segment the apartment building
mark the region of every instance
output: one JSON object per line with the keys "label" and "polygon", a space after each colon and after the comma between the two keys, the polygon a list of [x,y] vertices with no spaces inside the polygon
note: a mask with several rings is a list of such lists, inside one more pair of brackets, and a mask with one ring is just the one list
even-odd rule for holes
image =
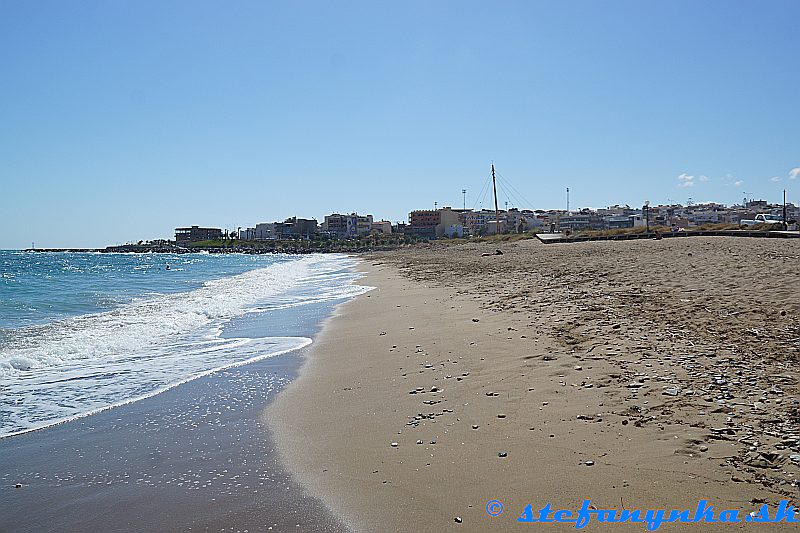
{"label": "apartment building", "polygon": [[211,240],[220,240],[222,237],[222,230],[219,228],[207,228],[196,226],[190,226],[192,227],[176,228],[175,231],[175,240],[177,244]]}

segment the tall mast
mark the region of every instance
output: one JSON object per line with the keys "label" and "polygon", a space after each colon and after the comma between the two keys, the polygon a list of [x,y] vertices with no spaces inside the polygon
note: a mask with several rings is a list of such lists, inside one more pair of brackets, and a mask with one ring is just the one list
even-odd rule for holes
{"label": "tall mast", "polygon": [[495,208],[496,216],[496,234],[500,234],[500,222],[498,205],[496,189],[496,185],[495,168],[492,162],[491,168],[493,185],[494,199]]}

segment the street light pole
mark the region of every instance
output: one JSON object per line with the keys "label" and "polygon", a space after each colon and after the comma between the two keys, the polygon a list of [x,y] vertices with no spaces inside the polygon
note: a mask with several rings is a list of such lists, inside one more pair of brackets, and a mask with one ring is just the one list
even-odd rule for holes
{"label": "street light pole", "polygon": [[783,221],[784,231],[788,231],[787,211],[786,204],[786,191],[784,188],[783,193]]}

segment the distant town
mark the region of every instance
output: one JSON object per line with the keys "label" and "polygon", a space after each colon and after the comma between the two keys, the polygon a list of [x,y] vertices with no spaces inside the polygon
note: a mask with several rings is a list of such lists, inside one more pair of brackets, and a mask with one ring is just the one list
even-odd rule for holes
{"label": "distant town", "polygon": [[512,208],[498,210],[443,207],[430,210],[413,210],[409,214],[407,223],[376,220],[372,214],[343,214],[335,213],[325,216],[321,224],[314,218],[291,217],[283,221],[259,223],[251,227],[229,229],[195,226],[176,228],[174,238],[177,245],[207,241],[230,240],[249,241],[306,240],[341,240],[388,235],[409,237],[415,240],[474,237],[498,234],[534,232],[538,233],[575,232],[583,230],[608,230],[643,227],[667,227],[674,231],[686,230],[710,224],[723,224],[738,225],[743,221],[767,214],[784,220],[789,221],[800,219],[800,208],[793,204],[769,204],[763,200],[749,200],[740,205],[727,206],[716,203],[689,204],[685,206],[680,204],[634,207],[616,205],[601,209],[557,210],[536,210]]}

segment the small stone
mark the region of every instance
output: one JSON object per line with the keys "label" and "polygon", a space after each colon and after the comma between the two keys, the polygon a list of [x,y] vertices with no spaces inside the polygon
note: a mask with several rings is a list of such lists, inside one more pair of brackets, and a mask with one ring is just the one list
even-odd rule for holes
{"label": "small stone", "polygon": [[472,429],[475,430],[477,430],[479,427],[479,425],[472,425]]}
{"label": "small stone", "polygon": [[661,393],[664,395],[673,396],[677,396],[681,393],[681,389],[678,387],[671,387],[666,389]]}
{"label": "small stone", "polygon": [[507,452],[504,452],[502,451],[498,453],[498,457],[502,458],[507,457]]}
{"label": "small stone", "polygon": [[417,440],[416,443],[418,445],[422,445],[424,443],[423,440]]}
{"label": "small stone", "polygon": [[732,428],[725,427],[722,427],[718,428],[710,428],[710,432],[720,434],[734,435],[736,434],[736,430]]}
{"label": "small stone", "polygon": [[588,460],[584,462],[584,464],[585,466],[590,467],[594,465],[595,464],[594,461],[590,460]]}
{"label": "small stone", "polygon": [[479,319],[475,318],[472,318],[472,322],[479,322]]}
{"label": "small stone", "polygon": [[580,371],[584,368],[581,367],[583,366],[578,365],[574,366],[574,370],[579,371]]}
{"label": "small stone", "polygon": [[502,413],[497,415],[498,418],[502,419],[506,418],[506,414],[502,414]]}
{"label": "small stone", "polygon": [[17,483],[16,485],[15,483],[15,488],[21,488],[22,486],[22,484],[21,483]]}
{"label": "small stone", "polygon": [[398,443],[396,442],[392,442],[391,445],[391,447],[397,448],[398,447]]}
{"label": "small stone", "polygon": [[699,447],[699,451],[704,452],[708,451],[708,447],[704,445]]}
{"label": "small stone", "polygon": [[455,517],[454,518],[454,522],[458,523],[462,523],[462,518],[457,516]]}

